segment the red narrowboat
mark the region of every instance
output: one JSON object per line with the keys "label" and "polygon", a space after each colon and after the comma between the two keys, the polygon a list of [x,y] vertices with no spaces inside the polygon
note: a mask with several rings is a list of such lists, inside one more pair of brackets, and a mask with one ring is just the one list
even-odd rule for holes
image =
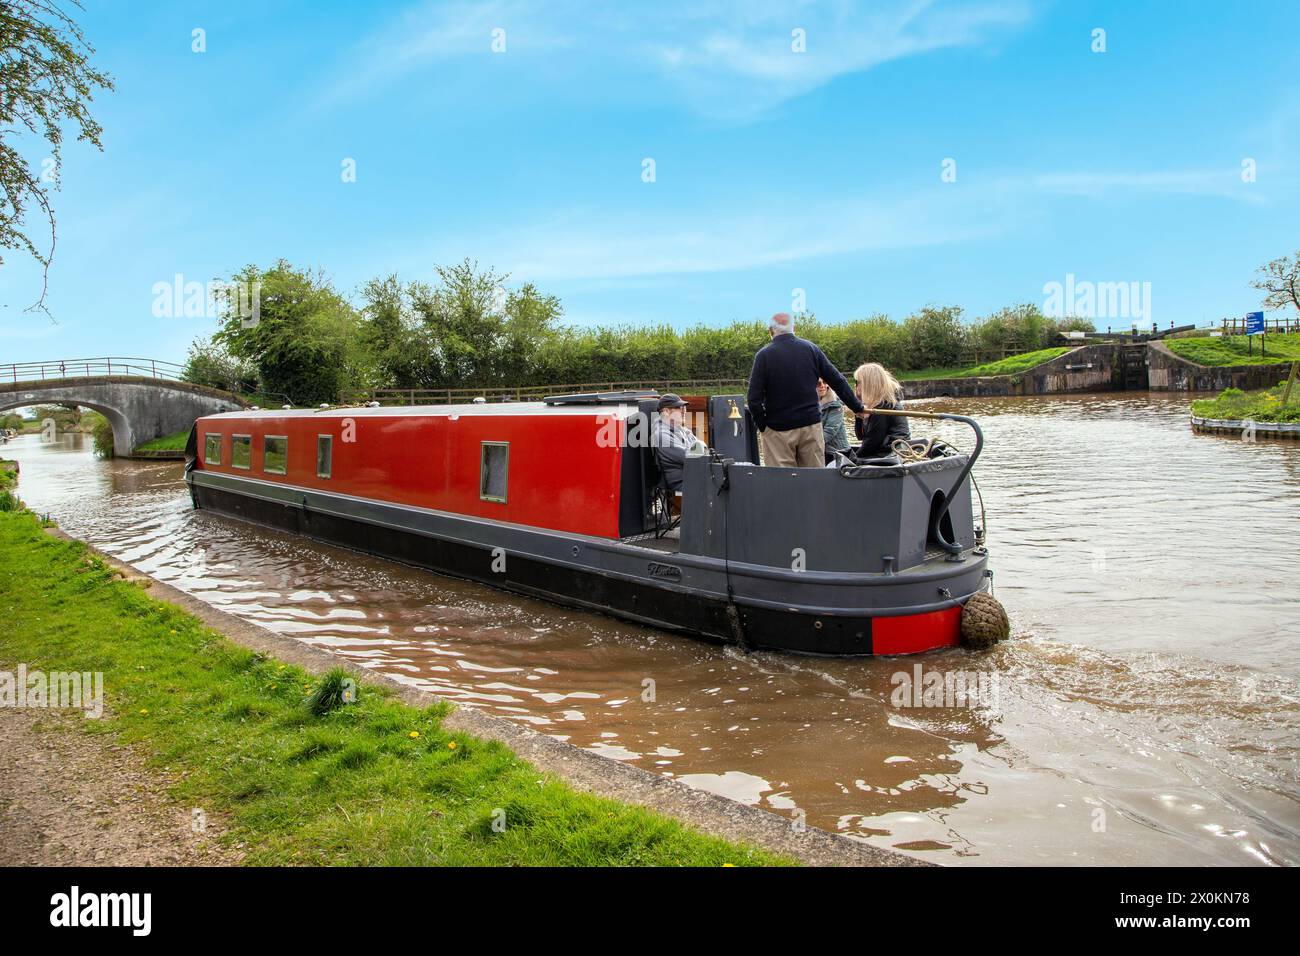
{"label": "red narrowboat", "polygon": [[947,415],[975,427],[977,442],[973,454],[948,453],[918,460],[821,468],[759,467],[756,438],[740,395],[709,398],[705,424],[711,449],[686,458],[680,499],[665,489],[651,435],[657,397],[652,391],[560,396],[541,402],[410,407],[348,407],[231,412],[199,418],[190,437],[186,475],[194,505],[454,576],[740,646],[827,655],[905,654],[958,644],[962,604],[988,585],[987,554],[973,520],[969,474],[983,441],[973,420]]}

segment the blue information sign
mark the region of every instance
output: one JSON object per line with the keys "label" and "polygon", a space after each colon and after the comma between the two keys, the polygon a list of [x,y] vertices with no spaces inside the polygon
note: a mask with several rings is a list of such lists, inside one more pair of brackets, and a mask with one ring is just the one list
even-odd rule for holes
{"label": "blue information sign", "polygon": [[1261,311],[1246,314],[1246,335],[1262,334],[1265,332],[1264,321],[1264,313]]}

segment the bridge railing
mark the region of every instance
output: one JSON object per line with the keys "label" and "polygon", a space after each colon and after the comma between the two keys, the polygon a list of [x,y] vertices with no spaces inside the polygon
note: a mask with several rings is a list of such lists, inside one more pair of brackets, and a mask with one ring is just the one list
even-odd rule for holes
{"label": "bridge railing", "polygon": [[28,382],[83,377],[114,376],[130,376],[147,377],[177,381],[181,380],[184,366],[180,364],[162,360],[134,357],[97,357],[33,362],[0,364],[0,382]]}

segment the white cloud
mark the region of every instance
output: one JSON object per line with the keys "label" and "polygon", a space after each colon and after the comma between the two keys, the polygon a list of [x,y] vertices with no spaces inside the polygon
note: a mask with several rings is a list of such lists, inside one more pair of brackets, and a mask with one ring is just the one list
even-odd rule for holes
{"label": "white cloud", "polygon": [[1230,166],[1220,169],[1158,170],[1151,171],[1063,172],[1037,175],[1033,179],[1034,185],[1043,192],[1098,198],[1114,194],[1167,194],[1217,196],[1252,203],[1263,203],[1266,198],[1256,184],[1243,183],[1239,167]]}
{"label": "white cloud", "polygon": [[995,189],[982,195],[947,193],[888,198],[847,197],[838,201],[798,201],[785,197],[745,209],[727,208],[668,210],[648,217],[596,208],[571,211],[565,215],[478,234],[452,234],[400,262],[401,271],[421,273],[433,262],[448,262],[466,256],[493,263],[520,281],[552,282],[559,280],[597,281],[750,270],[810,259],[966,241],[999,234],[1017,212],[1016,205]]}
{"label": "white cloud", "polygon": [[[961,8],[934,0],[867,5],[842,2],[798,5],[794,10],[787,4],[721,3],[707,23],[699,21],[679,25],[672,40],[652,35],[644,44],[657,66],[692,104],[706,112],[740,116],[759,112],[844,76],[866,71],[886,63],[942,49],[979,45],[1027,21],[1032,11],[1027,2],[976,3]],[[802,29],[807,52],[792,51],[792,30]]]}
{"label": "white cloud", "polygon": [[562,48],[573,42],[573,34],[557,31],[537,16],[532,4],[518,0],[488,0],[484,2],[426,2],[415,4],[382,28],[363,38],[336,69],[316,102],[322,107],[370,95],[416,73],[453,60],[492,56],[493,30],[505,29],[506,55],[520,56]]}
{"label": "white cloud", "polygon": [[[623,84],[643,95],[647,79],[663,84],[662,91],[702,113],[738,117],[750,116],[844,76],[868,70],[881,64],[937,50],[983,44],[1026,22],[1031,14],[1029,0],[989,0],[960,7],[942,0],[905,0],[868,4],[847,2],[779,4],[754,0],[717,0],[711,3],[658,3],[654,6],[494,0],[487,3],[424,3],[412,8],[361,42],[338,69],[319,101],[324,104],[365,96],[413,74],[469,57],[490,57],[491,31],[498,26],[506,31],[508,56],[532,57],[540,75],[563,72],[587,78],[574,84],[578,92],[607,92],[611,84]],[[792,30],[804,30],[807,52],[792,52]],[[538,54],[553,57],[549,65]]]}
{"label": "white cloud", "polygon": [[967,178],[960,187],[939,186],[908,195],[893,191],[872,196],[769,196],[744,206],[721,204],[664,209],[648,216],[611,208],[577,208],[553,217],[509,223],[487,231],[453,233],[414,254],[385,251],[390,266],[396,261],[403,272],[423,273],[431,263],[455,260],[467,256],[495,264],[521,281],[625,282],[653,277],[736,272],[840,255],[869,255],[895,249],[918,248],[982,240],[1013,233],[1031,219],[1047,214],[1062,195],[1098,199],[1112,195],[1184,194],[1258,202],[1266,201],[1229,170],[1118,172],[1061,172],[1019,176],[1003,175],[978,185]]}

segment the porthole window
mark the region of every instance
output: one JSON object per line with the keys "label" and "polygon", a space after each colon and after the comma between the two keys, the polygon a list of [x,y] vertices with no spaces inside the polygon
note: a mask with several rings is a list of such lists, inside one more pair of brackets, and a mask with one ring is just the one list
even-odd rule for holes
{"label": "porthole window", "polygon": [[319,478],[330,478],[332,473],[332,436],[319,434],[317,444],[317,458],[316,473]]}
{"label": "porthole window", "polygon": [[267,436],[264,440],[264,448],[263,469],[265,473],[282,475],[286,473],[287,467],[287,449],[288,439],[284,436]]}
{"label": "porthole window", "polygon": [[505,442],[483,442],[481,454],[480,495],[481,500],[503,503],[507,502],[509,444]]}
{"label": "porthole window", "polygon": [[251,435],[232,435],[232,454],[231,467],[247,470],[251,468]]}
{"label": "porthole window", "polygon": [[204,464],[212,466],[221,466],[222,434],[205,434],[205,441]]}

